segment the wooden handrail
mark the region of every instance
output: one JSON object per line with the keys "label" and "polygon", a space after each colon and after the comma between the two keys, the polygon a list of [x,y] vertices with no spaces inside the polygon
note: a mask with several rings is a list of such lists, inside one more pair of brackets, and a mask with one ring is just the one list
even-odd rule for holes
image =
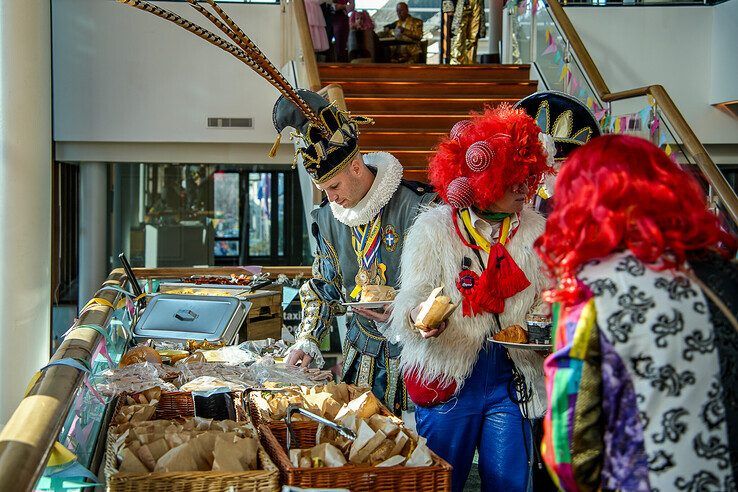
{"label": "wooden handrail", "polygon": [[321,89],[318,93],[323,96],[330,101],[335,103],[339,109],[346,111],[348,110],[345,99],[342,87],[337,84],[329,84]]}
{"label": "wooden handrail", "polygon": [[[85,375],[78,370],[63,364],[46,369],[16,409],[0,434],[0,492],[31,491],[43,473],[53,445],[56,441],[73,403],[77,391],[82,384]],[[97,331],[87,328],[77,328],[67,336],[49,362],[70,358],[80,359],[90,364],[91,355],[100,341],[101,336]],[[112,314],[111,307],[97,305],[80,316],[79,325],[90,324],[106,326]],[[99,290],[94,297],[104,299],[112,305],[117,303],[121,294],[111,290]],[[120,285],[126,280],[122,271],[114,271],[107,279],[106,284]]]}
{"label": "wooden handrail", "polygon": [[568,41],[582,68],[600,99],[604,102],[610,102],[651,95],[654,99],[658,107],[670,123],[671,128],[681,140],[681,144],[688,152],[720,199],[732,221],[738,225],[738,197],[707,152],[705,148],[662,85],[654,85],[613,93],[610,90],[565,11],[557,0],[547,0],[551,14]]}

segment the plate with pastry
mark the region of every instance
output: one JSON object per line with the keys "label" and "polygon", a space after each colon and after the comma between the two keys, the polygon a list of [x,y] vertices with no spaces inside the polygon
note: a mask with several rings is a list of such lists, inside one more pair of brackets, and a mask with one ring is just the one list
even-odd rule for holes
{"label": "plate with pastry", "polygon": [[528,350],[546,351],[550,351],[552,347],[550,344],[542,344],[530,343],[528,333],[519,325],[511,325],[492,336],[489,340],[507,347],[512,348]]}
{"label": "plate with pastry", "polygon": [[394,288],[390,286],[376,285],[364,285],[361,291],[360,300],[356,302],[351,302],[341,303],[345,306],[350,307],[360,307],[369,309],[378,308],[382,308],[393,303],[396,295],[396,292]]}

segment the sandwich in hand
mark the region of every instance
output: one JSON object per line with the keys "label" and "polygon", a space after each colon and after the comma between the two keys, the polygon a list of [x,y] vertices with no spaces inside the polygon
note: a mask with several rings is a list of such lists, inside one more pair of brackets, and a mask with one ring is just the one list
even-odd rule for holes
{"label": "sandwich in hand", "polygon": [[452,303],[450,297],[441,294],[444,288],[442,286],[433,290],[425,302],[422,303],[420,311],[415,322],[415,326],[419,329],[425,331],[433,330],[443,322],[448,319],[458,305]]}

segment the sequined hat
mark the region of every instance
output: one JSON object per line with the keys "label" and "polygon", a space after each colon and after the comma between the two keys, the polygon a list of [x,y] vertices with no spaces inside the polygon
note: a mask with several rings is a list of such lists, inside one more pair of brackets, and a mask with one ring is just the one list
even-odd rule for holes
{"label": "sequined hat", "polygon": [[585,144],[593,138],[601,135],[599,124],[588,107],[574,97],[564,93],[553,91],[542,91],[531,95],[521,100],[515,104],[515,108],[520,108],[535,119],[542,131],[552,137],[556,148],[555,159],[560,160],[565,159],[573,150]]}

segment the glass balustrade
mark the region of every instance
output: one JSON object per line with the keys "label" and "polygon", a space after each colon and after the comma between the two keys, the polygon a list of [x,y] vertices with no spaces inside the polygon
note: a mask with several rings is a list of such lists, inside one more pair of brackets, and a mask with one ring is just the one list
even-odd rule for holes
{"label": "glass balustrade", "polygon": [[589,107],[605,133],[626,133],[645,138],[657,145],[692,174],[699,181],[710,198],[710,206],[722,219],[726,228],[736,233],[738,229],[703,169],[697,165],[697,160],[686,148],[674,124],[652,96],[636,95],[610,103],[603,101],[591,83],[590,79],[570,45],[569,41],[551,13],[546,3],[541,0],[518,0],[506,4],[506,14],[509,19],[508,37],[502,42],[507,44],[508,61],[518,64],[531,64],[531,76],[539,79],[543,88],[562,92],[577,98]]}

